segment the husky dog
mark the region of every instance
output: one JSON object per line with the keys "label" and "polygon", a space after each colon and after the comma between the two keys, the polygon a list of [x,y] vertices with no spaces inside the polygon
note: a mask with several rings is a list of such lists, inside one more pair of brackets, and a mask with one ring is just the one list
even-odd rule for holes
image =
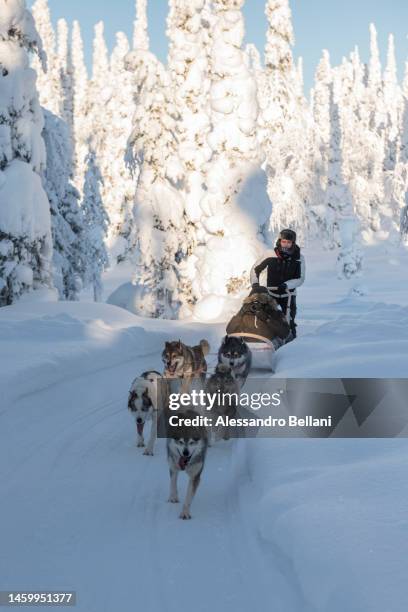
{"label": "husky dog", "polygon": [[[204,426],[192,426],[184,422],[177,426],[169,426],[167,433],[167,453],[170,475],[170,493],[168,501],[172,503],[179,503],[177,484],[178,475],[180,471],[186,471],[189,478],[189,482],[186,497],[180,515],[181,519],[191,519],[190,508],[192,501],[200,482],[201,474],[203,470],[208,446],[207,432]],[[179,418],[186,419],[190,419],[197,418],[198,414],[190,410],[179,414]]]}
{"label": "husky dog", "polygon": [[167,386],[165,381],[160,373],[156,371],[146,371],[134,380],[129,391],[128,402],[128,408],[135,417],[137,432],[137,447],[145,447],[143,434],[145,424],[148,419],[152,421],[150,437],[148,444],[143,455],[153,455],[154,447],[157,435],[157,431],[158,411],[163,409],[166,404],[166,396],[168,395]]}
{"label": "husky dog", "polygon": [[190,347],[180,341],[165,342],[165,347],[162,353],[162,359],[164,363],[164,377],[168,379],[178,379],[182,380],[182,390],[188,392],[194,379],[198,378],[205,382],[207,367],[205,356],[208,355],[210,348],[209,343],[205,340],[201,340],[197,346]]}
{"label": "husky dog", "polygon": [[241,389],[244,385],[251,367],[252,359],[252,354],[246,342],[241,338],[226,335],[223,340],[218,353],[218,363],[228,365],[234,370],[235,377]]}
{"label": "husky dog", "polygon": [[229,427],[225,426],[216,426],[215,424],[218,417],[224,417],[237,418],[237,407],[240,390],[240,386],[235,377],[234,371],[231,366],[222,363],[217,365],[214,374],[207,380],[205,392],[217,396],[217,400],[214,404],[212,408],[211,414],[213,425],[212,431],[215,436],[215,441],[221,437],[225,440],[230,439]]}

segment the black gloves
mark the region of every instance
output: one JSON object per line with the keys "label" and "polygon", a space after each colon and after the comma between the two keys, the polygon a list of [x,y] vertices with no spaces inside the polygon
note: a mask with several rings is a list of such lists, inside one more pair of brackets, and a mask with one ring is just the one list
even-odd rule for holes
{"label": "black gloves", "polygon": [[287,287],[286,283],[284,283],[280,285],[279,286],[277,289],[277,293],[280,295],[285,294],[287,291]]}

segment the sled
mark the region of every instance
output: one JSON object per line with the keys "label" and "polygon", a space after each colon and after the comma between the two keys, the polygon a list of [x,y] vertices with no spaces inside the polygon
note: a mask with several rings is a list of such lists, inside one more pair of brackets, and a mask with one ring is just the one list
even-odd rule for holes
{"label": "sled", "polygon": [[[276,294],[276,287],[267,287],[267,292],[259,292],[247,297],[239,312],[231,319],[226,328],[227,336],[242,338],[248,345],[255,359],[253,365],[263,368],[271,369],[275,373],[276,352],[279,348],[292,339],[289,323],[291,294],[288,292],[284,294]],[[288,297],[288,304],[286,316],[282,313],[276,302],[276,298]]]}

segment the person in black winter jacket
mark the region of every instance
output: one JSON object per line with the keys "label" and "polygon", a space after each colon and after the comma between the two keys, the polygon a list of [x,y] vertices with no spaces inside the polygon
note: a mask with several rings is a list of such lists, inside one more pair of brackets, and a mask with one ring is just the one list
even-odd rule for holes
{"label": "person in black winter jacket", "polygon": [[290,293],[290,325],[293,337],[296,337],[296,326],[295,319],[297,311],[296,296],[296,289],[303,284],[305,277],[305,260],[296,241],[296,233],[290,229],[284,229],[280,233],[274,249],[266,252],[254,265],[251,270],[250,276],[253,292],[259,291],[261,287],[271,289],[278,297],[275,298],[286,316],[288,307]]}

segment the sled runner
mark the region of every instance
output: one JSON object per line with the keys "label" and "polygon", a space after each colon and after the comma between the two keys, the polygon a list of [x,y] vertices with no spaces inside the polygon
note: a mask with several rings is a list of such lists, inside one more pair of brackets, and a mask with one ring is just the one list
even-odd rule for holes
{"label": "sled runner", "polygon": [[[230,336],[242,338],[249,346],[254,355],[266,350],[269,354],[269,366],[274,370],[274,352],[292,338],[289,323],[290,303],[291,297],[290,293],[282,294],[275,293],[276,288],[272,287],[263,289],[250,295],[245,299],[239,312],[233,316],[226,328],[226,333]],[[287,315],[285,316],[276,301],[276,297],[288,297]]]}

